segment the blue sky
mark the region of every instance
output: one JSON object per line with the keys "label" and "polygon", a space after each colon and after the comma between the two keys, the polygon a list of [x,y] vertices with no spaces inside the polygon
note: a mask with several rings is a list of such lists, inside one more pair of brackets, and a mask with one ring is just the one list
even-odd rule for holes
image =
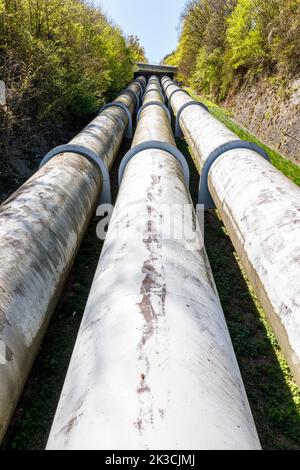
{"label": "blue sky", "polygon": [[126,35],[133,34],[138,36],[142,45],[146,49],[146,54],[150,62],[159,62],[167,54],[176,48],[178,37],[178,33],[177,28],[179,23],[179,19],[187,0],[97,0],[103,10],[116,24],[120,26]]}

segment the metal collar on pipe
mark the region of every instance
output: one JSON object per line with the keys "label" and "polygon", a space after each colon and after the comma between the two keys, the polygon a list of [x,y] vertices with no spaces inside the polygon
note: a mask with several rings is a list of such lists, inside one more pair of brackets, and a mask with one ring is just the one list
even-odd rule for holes
{"label": "metal collar on pipe", "polygon": [[144,90],[140,82],[135,80],[133,83],[135,83],[139,86],[140,90],[140,98],[142,99],[144,92]]}
{"label": "metal collar on pipe", "polygon": [[135,99],[136,105],[136,112],[137,112],[140,106],[140,99],[139,95],[132,90],[130,89],[125,89],[121,91],[121,94],[127,94],[131,96]]}
{"label": "metal collar on pipe", "polygon": [[[180,125],[180,118],[182,111],[191,105],[194,105],[199,106],[205,110],[205,111],[209,112],[209,111],[206,105],[198,101],[194,101],[194,100],[184,104],[178,111],[176,115],[175,132],[175,136],[176,138],[180,138],[183,137],[183,136]],[[179,89],[175,91],[183,91]],[[169,107],[170,105],[170,97],[169,99]]]}
{"label": "metal collar on pipe", "polygon": [[99,114],[106,110],[107,109],[114,106],[122,109],[126,112],[128,119],[128,124],[127,129],[126,138],[131,139],[132,139],[133,135],[133,127],[132,116],[129,109],[128,108],[125,104],[119,101],[115,101],[105,105],[100,109]]}
{"label": "metal collar on pipe", "polygon": [[158,87],[159,92],[160,90],[162,94],[163,92],[163,91],[160,85],[161,84],[151,83],[149,84],[148,84],[145,90],[145,93],[150,90],[150,87],[156,87],[156,90]]}
{"label": "metal collar on pipe", "polygon": [[99,170],[102,177],[103,183],[101,195],[99,203],[106,203],[111,204],[112,200],[111,195],[111,188],[109,172],[104,162],[104,159],[92,150],[86,147],[80,145],[68,144],[64,144],[56,147],[46,154],[40,163],[39,168],[43,166],[53,158],[58,155],[64,153],[74,153],[83,156],[96,165]]}
{"label": "metal collar on pipe", "polygon": [[145,77],[138,77],[134,80],[140,83],[143,89],[144,90],[146,86],[147,83]]}
{"label": "metal collar on pipe", "polygon": [[204,164],[202,170],[200,178],[198,194],[198,204],[203,204],[205,209],[213,209],[216,207],[214,202],[211,196],[208,186],[208,175],[211,167],[214,162],[222,155],[226,152],[233,149],[249,149],[254,151],[263,157],[265,160],[270,161],[270,159],[266,151],[256,143],[247,141],[239,140],[235,140],[227,143],[218,147],[209,155]]}
{"label": "metal collar on pipe", "polygon": [[148,82],[147,86],[151,85],[151,84],[155,85],[160,86],[160,83],[158,79],[153,80],[153,78],[151,81],[151,78]]}
{"label": "metal collar on pipe", "polygon": [[150,88],[151,90],[151,87],[153,87],[152,90],[154,87],[156,91],[160,91],[163,92],[163,91],[160,85],[158,84],[150,83],[152,84],[148,84],[145,90],[145,94]]}
{"label": "metal collar on pipe", "polygon": [[165,88],[165,90],[164,90],[166,94],[168,88],[173,85],[173,86],[177,86],[172,82],[170,82]]}
{"label": "metal collar on pipe", "polygon": [[152,149],[157,149],[162,150],[167,152],[173,156],[178,160],[181,165],[183,171],[185,182],[188,189],[190,181],[190,176],[189,167],[186,160],[184,156],[177,148],[170,144],[166,142],[158,141],[147,141],[137,145],[129,150],[123,158],[119,167],[118,180],[119,185],[121,184],[123,176],[126,166],[131,159],[137,154],[145,150]]}
{"label": "metal collar on pipe", "polygon": [[169,110],[165,104],[158,101],[150,101],[146,103],[139,109],[137,116],[137,121],[139,120],[141,112],[146,108],[149,106],[156,105],[154,106],[159,106],[164,109],[168,116],[170,122],[171,124],[171,114]]}
{"label": "metal collar on pipe", "polygon": [[162,89],[146,89],[145,94],[144,92],[144,97],[145,97],[147,93],[151,92],[155,92],[160,93],[161,96],[163,101],[165,102],[166,101],[166,97],[165,96],[161,90]]}
{"label": "metal collar on pipe", "polygon": [[171,98],[172,100],[173,95],[179,92],[182,92],[188,95],[189,96],[190,96],[189,92],[185,90],[181,89],[177,88],[179,89],[174,90],[170,95],[168,99],[168,103],[170,111],[172,111],[171,102]]}

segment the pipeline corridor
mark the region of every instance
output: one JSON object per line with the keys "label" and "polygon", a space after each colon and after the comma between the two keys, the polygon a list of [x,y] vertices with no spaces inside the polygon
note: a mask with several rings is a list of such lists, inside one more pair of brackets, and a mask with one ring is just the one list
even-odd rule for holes
{"label": "pipeline corridor", "polygon": [[[109,170],[125,135],[130,136],[130,116],[138,115],[131,149],[120,166],[119,177],[120,189],[91,289],[46,449],[260,449],[260,444],[218,295],[189,191],[188,170],[176,146],[171,125],[171,111],[178,115],[176,131],[182,130],[200,167],[213,150],[236,138],[197,104],[186,105],[192,100],[169,79],[153,77],[148,82],[141,76],[75,138],[69,143],[74,146],[60,150],[0,208],[0,252],[3,260],[0,277],[10,295],[1,297],[1,336],[9,348],[12,360],[1,369],[0,408],[0,430],[3,437],[27,377],[88,223],[99,201],[108,202],[108,193],[103,191],[104,171],[95,159],[100,158]],[[269,170],[291,210],[299,203],[299,190],[252,149],[232,150],[234,164],[225,153],[212,163],[208,172],[209,194],[219,211],[249,275],[254,271],[249,248],[254,241],[239,243],[239,214],[234,220],[236,196],[223,193],[236,188],[247,167],[263,176]],[[256,267],[251,279],[262,301],[271,318],[277,312],[263,275],[270,264]],[[295,299],[298,292],[294,277],[297,267],[284,252],[286,265],[277,275],[289,271],[287,301],[294,302],[294,327],[297,320]],[[246,233],[261,233],[268,228],[274,234],[271,224],[257,228],[252,224],[262,215],[255,212],[261,207],[256,201]],[[181,238],[171,237],[168,231],[170,218],[178,228],[184,219],[188,234]],[[290,333],[273,321],[274,332],[287,340],[282,346],[289,359]],[[253,188],[253,198],[260,198],[262,192],[269,190],[265,180]],[[285,243],[286,232],[287,222],[284,229],[276,234],[278,242]],[[14,263],[18,263],[18,280],[11,274]],[[231,180],[224,181],[228,164]],[[24,245],[13,234],[21,232]],[[297,253],[300,245],[294,242],[293,251]],[[235,169],[237,160],[246,166]],[[208,122],[207,141],[204,115]],[[11,251],[5,252],[1,239]],[[214,170],[224,161],[222,170]],[[188,207],[186,215],[179,210]],[[89,149],[89,153],[82,152],[82,147]]]}

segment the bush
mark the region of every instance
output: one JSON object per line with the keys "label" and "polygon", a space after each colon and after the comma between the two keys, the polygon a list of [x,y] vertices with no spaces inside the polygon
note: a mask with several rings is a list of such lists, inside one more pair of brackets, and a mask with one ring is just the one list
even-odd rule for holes
{"label": "bush", "polygon": [[284,1],[280,0],[279,3],[280,6],[279,13],[274,19],[270,26],[269,41],[272,54],[272,58],[277,64],[278,68],[281,73],[296,73],[300,71],[300,0],[294,0]]}
{"label": "bush", "polygon": [[259,20],[258,11],[255,7],[253,0],[239,0],[236,7],[227,21],[226,41],[230,52],[232,66],[236,69],[241,67],[245,68],[249,68],[253,66],[257,66],[263,62],[265,56],[263,36],[261,28],[261,24]]}
{"label": "bush", "polygon": [[0,0],[0,78],[5,81],[7,89],[7,110],[1,109],[0,122],[2,133],[2,144],[8,145],[9,138],[29,120],[39,123],[46,120],[62,121],[66,124],[79,117],[85,119],[93,113],[110,97],[114,95],[132,79],[134,63],[132,52],[120,29],[110,24],[101,11],[79,0]]}
{"label": "bush", "polygon": [[177,49],[171,54],[165,58],[165,62],[179,67],[179,78],[187,85],[191,85],[203,92],[213,94],[216,98],[223,99],[233,84],[239,84],[242,79],[252,79],[262,75],[272,75],[278,71],[283,74],[290,73],[296,73],[300,71],[300,0],[189,0],[182,16],[181,33]]}
{"label": "bush", "polygon": [[207,93],[214,95],[218,95],[221,84],[221,75],[223,63],[223,54],[221,50],[217,48],[213,49],[212,53],[208,53],[207,49],[204,47],[200,49],[200,50],[197,56],[195,71],[192,77],[192,86],[197,89],[201,89]]}

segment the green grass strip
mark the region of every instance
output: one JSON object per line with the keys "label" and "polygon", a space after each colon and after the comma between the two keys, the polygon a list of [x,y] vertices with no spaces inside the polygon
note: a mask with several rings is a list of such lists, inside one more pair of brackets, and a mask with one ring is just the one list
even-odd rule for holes
{"label": "green grass strip", "polygon": [[187,88],[192,98],[202,102],[207,106],[211,114],[237,135],[241,139],[257,143],[267,152],[273,165],[280,171],[296,184],[300,187],[300,168],[284,157],[276,151],[272,149],[262,142],[256,137],[232,119],[232,115],[229,111],[222,108],[206,98],[198,95],[191,89]]}

